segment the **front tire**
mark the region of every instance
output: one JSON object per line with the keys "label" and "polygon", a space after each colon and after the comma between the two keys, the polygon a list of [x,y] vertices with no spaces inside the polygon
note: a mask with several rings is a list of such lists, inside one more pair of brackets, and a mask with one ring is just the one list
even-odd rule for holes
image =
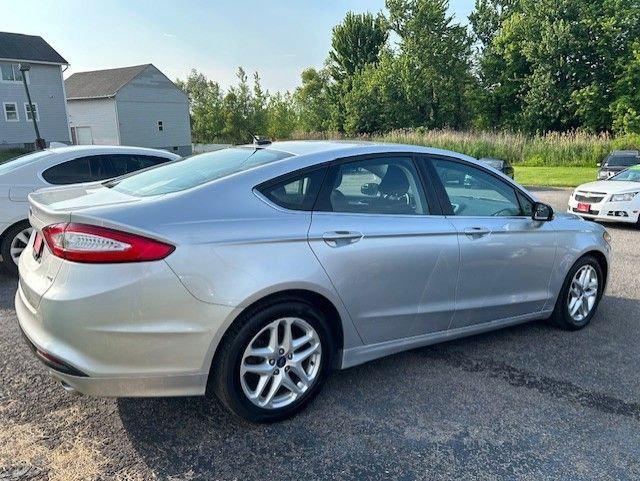
{"label": "front tire", "polygon": [[335,349],[335,345],[322,312],[306,301],[295,299],[282,299],[270,304],[259,306],[242,316],[224,336],[211,369],[212,386],[217,396],[228,409],[236,415],[253,422],[272,422],[289,418],[305,407],[319,391],[331,368]]}
{"label": "front tire", "polygon": [[0,246],[0,253],[2,256],[2,266],[6,272],[12,275],[16,275],[18,271],[18,259],[21,253],[26,247],[32,232],[32,228],[28,221],[22,221],[9,228],[4,234]]}
{"label": "front tire", "polygon": [[594,257],[588,255],[579,259],[568,272],[556,303],[551,319],[557,326],[567,330],[577,330],[582,329],[590,323],[596,311],[604,290],[604,277],[602,267]]}

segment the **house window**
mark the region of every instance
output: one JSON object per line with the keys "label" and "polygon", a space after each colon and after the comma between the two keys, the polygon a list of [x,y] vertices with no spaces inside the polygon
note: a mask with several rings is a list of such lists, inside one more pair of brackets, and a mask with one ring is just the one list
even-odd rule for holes
{"label": "house window", "polygon": [[[32,113],[30,108],[29,103],[24,103],[25,113],[26,118],[30,121],[32,120]],[[39,121],[39,112],[38,107],[36,103],[33,103],[33,108],[35,115],[36,122],[37,121]]]}
{"label": "house window", "polygon": [[158,131],[163,131],[163,121],[158,121],[157,123]]}
{"label": "house window", "polygon": [[[0,63],[0,78],[5,82],[22,82],[22,73],[19,69],[19,64],[5,63]],[[27,75],[27,81],[28,79],[28,73]]]}
{"label": "house window", "polygon": [[19,117],[17,107],[17,103],[13,102],[4,102],[3,107],[5,119],[7,121],[11,121],[15,122],[19,121]]}

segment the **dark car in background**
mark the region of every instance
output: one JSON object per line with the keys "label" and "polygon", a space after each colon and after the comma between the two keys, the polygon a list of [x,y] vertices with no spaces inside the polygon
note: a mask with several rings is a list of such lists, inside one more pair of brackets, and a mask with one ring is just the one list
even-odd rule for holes
{"label": "dark car in background", "polygon": [[478,159],[481,161],[500,171],[512,179],[514,179],[514,169],[510,162],[508,161],[495,158],[483,157],[485,158]]}
{"label": "dark car in background", "polygon": [[599,169],[597,176],[598,180],[605,180],[622,171],[634,165],[640,164],[640,151],[636,150],[614,150],[598,165]]}

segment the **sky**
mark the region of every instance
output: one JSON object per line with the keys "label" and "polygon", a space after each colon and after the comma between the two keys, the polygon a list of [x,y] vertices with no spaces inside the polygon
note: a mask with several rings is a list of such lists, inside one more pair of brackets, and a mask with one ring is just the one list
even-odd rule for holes
{"label": "sky", "polygon": [[[185,78],[193,67],[225,88],[234,83],[237,67],[242,66],[249,73],[259,71],[263,87],[271,91],[296,89],[303,69],[310,66],[322,67],[330,47],[331,28],[342,20],[347,11],[362,12],[366,11],[377,12],[384,9],[384,0],[193,0],[187,1],[163,0],[0,0],[0,31],[40,35],[71,64],[64,77],[76,72],[152,63],[172,79]],[[458,22],[465,23],[475,0],[450,0],[450,10]]]}

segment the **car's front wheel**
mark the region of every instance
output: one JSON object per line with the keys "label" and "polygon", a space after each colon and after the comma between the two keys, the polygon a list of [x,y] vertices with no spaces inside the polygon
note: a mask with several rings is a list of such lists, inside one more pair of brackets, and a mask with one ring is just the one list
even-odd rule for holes
{"label": "car's front wheel", "polygon": [[220,399],[234,414],[254,422],[271,422],[288,418],[303,408],[318,392],[330,369],[335,346],[323,314],[306,301],[291,299],[260,307],[248,313],[232,326],[224,338],[211,369],[213,388]]}
{"label": "car's front wheel", "polygon": [[552,317],[555,324],[565,329],[576,330],[586,327],[594,316],[604,289],[604,277],[601,265],[594,257],[588,255],[579,259],[568,272],[562,289],[559,295]]}
{"label": "car's front wheel", "polygon": [[10,274],[17,274],[19,257],[26,247],[28,243],[33,230],[28,221],[23,221],[9,228],[3,236],[0,248],[0,253],[2,256],[2,267]]}

